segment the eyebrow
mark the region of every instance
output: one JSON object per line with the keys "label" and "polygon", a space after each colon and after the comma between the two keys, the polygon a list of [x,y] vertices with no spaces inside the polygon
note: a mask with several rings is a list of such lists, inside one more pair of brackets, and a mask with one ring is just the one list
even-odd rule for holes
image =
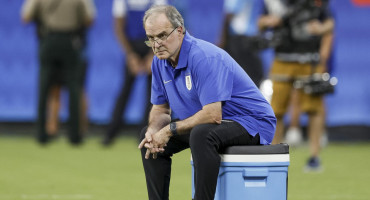
{"label": "eyebrow", "polygon": [[149,38],[150,37],[152,37],[152,38],[157,37],[160,35],[166,34],[166,31],[163,31],[158,34],[156,36],[155,34],[154,37],[153,36],[153,35],[147,35],[149,34],[145,35]]}

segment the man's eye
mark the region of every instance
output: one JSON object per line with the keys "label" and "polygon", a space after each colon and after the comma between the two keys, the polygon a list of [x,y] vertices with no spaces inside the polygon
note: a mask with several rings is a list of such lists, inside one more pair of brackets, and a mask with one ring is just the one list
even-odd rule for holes
{"label": "man's eye", "polygon": [[157,36],[159,37],[158,38],[162,40],[163,39],[167,36],[165,34],[161,34]]}

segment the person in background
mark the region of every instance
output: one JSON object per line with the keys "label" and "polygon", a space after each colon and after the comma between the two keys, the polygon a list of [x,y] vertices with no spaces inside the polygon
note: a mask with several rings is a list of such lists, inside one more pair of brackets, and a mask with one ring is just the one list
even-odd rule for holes
{"label": "person in background", "polygon": [[[106,132],[102,141],[103,145],[108,146],[112,144],[118,133],[121,128],[122,122],[122,117],[125,111],[135,79],[139,74],[146,74],[148,78],[147,85],[148,100],[147,101],[147,107],[144,114],[145,116],[149,113],[150,107],[149,99],[151,79],[151,62],[153,58],[153,53],[146,46],[144,42],[146,38],[145,32],[141,22],[144,13],[150,6],[155,5],[166,4],[167,0],[153,0],[155,1],[147,0],[142,1],[120,0],[114,0],[113,4],[114,30],[116,36],[122,49],[126,56],[124,80],[121,90],[116,100],[116,103],[112,113],[111,119]],[[140,125],[140,127],[143,123],[147,123],[145,119]]]}
{"label": "person in background", "polygon": [[[303,143],[305,138],[303,132],[302,127],[300,123],[300,118],[302,113],[300,107],[298,91],[297,89],[293,89],[292,94],[290,105],[290,120],[289,125],[286,132],[285,138],[285,142],[292,146],[298,146]],[[331,54],[332,45],[333,41],[333,34],[334,33],[330,32],[322,36],[322,46],[320,50],[321,61],[321,65],[328,69],[327,64]],[[321,134],[320,145],[321,147],[325,147],[328,143],[328,137],[326,129],[324,123],[323,133]],[[325,119],[326,113],[326,107],[323,102],[322,107],[323,112],[319,113],[323,115],[321,119]],[[330,70],[326,70],[329,74],[330,74]]]}
{"label": "person in background", "polygon": [[[46,123],[46,130],[49,135],[54,137],[56,136],[60,126],[59,113],[61,106],[61,102],[62,84],[60,81],[56,81],[56,83],[51,87],[47,105],[48,115]],[[82,89],[81,100],[81,114],[80,118],[81,122],[81,133],[83,134],[87,132],[88,126],[88,119],[87,115],[88,105],[88,98],[86,93],[84,90],[86,72],[88,65],[88,58],[84,54],[82,62],[81,85]],[[81,30],[81,34],[83,43],[83,51],[86,55],[86,47],[85,47],[87,40],[85,31]]]}
{"label": "person in background", "polygon": [[[328,2],[324,0],[300,0],[296,1],[290,0],[285,3],[285,15],[276,15],[272,13],[262,16],[259,20],[259,29],[274,28],[275,39],[280,41],[275,48],[275,59],[270,73],[270,77],[273,82],[273,93],[271,103],[277,118],[277,123],[275,136],[272,143],[275,144],[282,142],[284,129],[284,124],[283,117],[287,110],[290,101],[290,97],[293,90],[293,83],[298,80],[304,80],[313,73],[326,71],[326,63],[330,53],[331,39],[330,39],[334,25],[334,22],[328,9]],[[322,169],[319,157],[320,149],[320,139],[323,131],[325,118],[324,116],[323,95],[313,95],[304,93],[302,89],[299,89],[297,97],[301,111],[307,113],[309,117],[309,123],[308,132],[310,147],[310,156],[305,167],[305,171],[319,171]],[[271,2],[275,4],[281,1],[266,1],[267,8]],[[273,10],[273,6],[270,6],[270,10]]]}
{"label": "person in background", "polygon": [[[146,44],[151,47],[155,55],[152,64],[152,86],[151,101],[153,105],[150,113],[148,126],[142,130],[141,135],[142,140],[139,145],[146,178],[149,199],[168,199],[171,169],[171,159],[172,155],[190,147],[194,163],[195,177],[195,200],[213,200],[215,195],[217,180],[220,164],[219,151],[231,145],[269,145],[274,137],[276,119],[270,105],[250,78],[235,60],[222,49],[210,43],[191,36],[185,29],[183,17],[173,6],[155,6],[147,10],[143,19],[144,26],[148,40]],[[178,121],[171,119],[171,112],[177,113]]]}
{"label": "person in background", "polygon": [[52,86],[56,84],[60,83],[68,88],[69,96],[69,128],[68,133],[70,143],[76,145],[82,143],[82,137],[80,124],[81,108],[81,95],[82,91],[81,84],[81,79],[83,71],[82,59],[83,41],[82,35],[86,28],[92,24],[95,16],[95,6],[92,0],[77,0],[73,1],[55,0],[46,1],[40,0],[25,0],[22,10],[22,18],[25,23],[36,22],[38,27],[38,33],[40,40],[39,54],[40,56],[40,75],[38,109],[38,133],[37,138],[40,144],[47,144],[50,140],[49,134],[46,130],[47,100]]}
{"label": "person in background", "polygon": [[220,47],[225,49],[243,68],[258,87],[259,87],[264,77],[264,73],[260,53],[262,49],[267,48],[263,42],[263,37],[259,34],[258,23],[258,19],[264,12],[264,3],[260,0],[226,0],[224,4],[224,9],[226,14],[224,22],[223,34],[221,38]]}

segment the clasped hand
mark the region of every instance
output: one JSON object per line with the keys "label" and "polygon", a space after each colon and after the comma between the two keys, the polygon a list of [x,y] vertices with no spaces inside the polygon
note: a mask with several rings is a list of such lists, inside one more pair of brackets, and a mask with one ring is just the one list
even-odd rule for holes
{"label": "clasped hand", "polygon": [[141,142],[138,147],[141,149],[141,148],[145,147],[147,150],[145,155],[145,159],[149,159],[151,153],[152,155],[153,153],[153,159],[156,159],[157,157],[157,153],[161,153],[164,152],[164,148],[169,140],[171,135],[171,134],[168,128],[164,127],[166,128],[163,128],[159,131],[155,133],[146,132],[145,137]]}

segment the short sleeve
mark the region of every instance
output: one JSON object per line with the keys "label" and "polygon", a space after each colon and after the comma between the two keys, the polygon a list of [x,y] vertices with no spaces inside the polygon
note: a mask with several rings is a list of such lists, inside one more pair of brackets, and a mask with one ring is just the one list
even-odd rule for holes
{"label": "short sleeve", "polygon": [[82,1],[84,6],[83,5],[84,11],[85,16],[91,19],[95,18],[96,12],[96,8],[94,3],[93,0],[84,0]]}
{"label": "short sleeve", "polygon": [[117,18],[121,18],[125,16],[127,11],[126,4],[124,1],[125,0],[114,0],[112,6],[112,13],[113,17]]}
{"label": "short sleeve", "polygon": [[194,75],[193,80],[202,106],[204,106],[211,103],[218,102],[226,101],[231,99],[233,80],[233,72],[230,67],[224,65],[222,61],[217,57],[208,58],[204,59],[197,64],[194,68]]}
{"label": "short sleeve", "polygon": [[168,4],[167,0],[154,0],[154,3],[152,4],[157,5],[164,5]]}
{"label": "short sleeve", "polygon": [[230,13],[234,13],[236,12],[236,8],[238,3],[238,0],[227,0],[225,1],[224,2],[224,9],[225,13],[230,14]]}
{"label": "short sleeve", "polygon": [[26,18],[34,19],[36,10],[37,8],[38,3],[37,0],[26,0],[23,5],[21,10],[21,14],[22,18],[28,17]]}
{"label": "short sleeve", "polygon": [[264,0],[264,3],[267,14],[273,15],[275,16],[282,17],[286,14],[287,10],[287,9],[286,5],[281,1],[283,0]]}

